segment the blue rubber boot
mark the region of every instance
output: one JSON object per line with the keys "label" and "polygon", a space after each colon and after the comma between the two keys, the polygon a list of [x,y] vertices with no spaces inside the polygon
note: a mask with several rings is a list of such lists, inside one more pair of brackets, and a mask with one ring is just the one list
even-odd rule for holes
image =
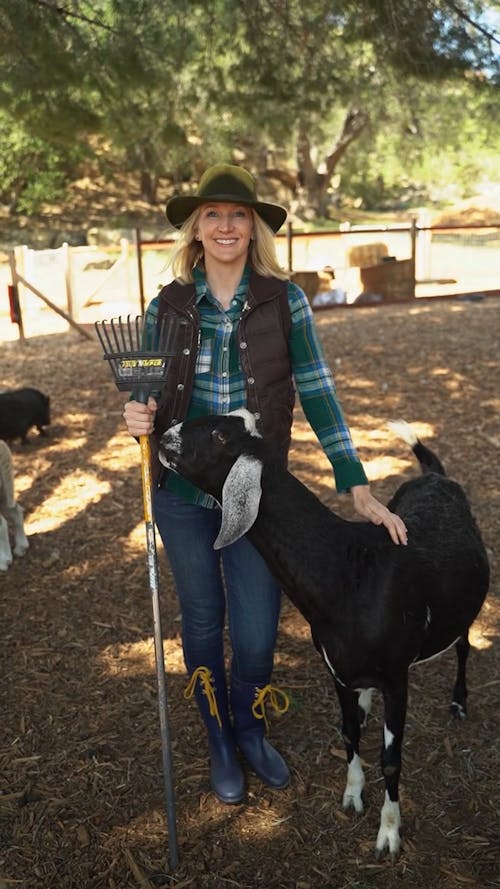
{"label": "blue rubber boot", "polygon": [[183,695],[187,700],[194,695],[208,734],[210,761],[211,787],[220,801],[229,804],[235,804],[242,801],[245,794],[244,775],[238,760],[228,708],[226,676],[223,662],[219,662],[211,667],[201,666],[192,671],[188,685]]}
{"label": "blue rubber boot", "polygon": [[267,720],[265,710],[266,699],[277,712],[285,713],[289,706],[289,700],[285,693],[268,684],[261,687],[251,683],[245,683],[232,676],[231,685],[231,705],[234,727],[234,737],[237,746],[254,772],[266,785],[276,789],[283,789],[289,784],[290,772],[282,756],[266,739]]}

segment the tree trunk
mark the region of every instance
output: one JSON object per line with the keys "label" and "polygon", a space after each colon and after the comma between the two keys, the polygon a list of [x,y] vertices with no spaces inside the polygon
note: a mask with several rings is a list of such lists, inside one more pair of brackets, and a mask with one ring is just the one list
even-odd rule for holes
{"label": "tree trunk", "polygon": [[321,167],[321,173],[315,166],[312,160],[312,149],[306,125],[302,122],[299,126],[297,142],[297,161],[299,173],[300,193],[300,202],[298,211],[310,216],[311,214],[325,218],[328,214],[328,206],[330,202],[328,191],[331,185],[331,181],[338,165],[351,143],[357,138],[368,123],[368,115],[364,110],[356,108],[350,108],[345,117],[341,132],[331,151],[323,160]]}
{"label": "tree trunk", "polygon": [[157,202],[158,177],[143,169],[140,174],[140,187],[141,197],[149,203],[154,206]]}

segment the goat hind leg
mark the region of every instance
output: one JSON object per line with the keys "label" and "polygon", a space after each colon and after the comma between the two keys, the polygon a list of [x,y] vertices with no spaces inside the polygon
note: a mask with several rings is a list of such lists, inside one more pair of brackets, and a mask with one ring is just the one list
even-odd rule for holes
{"label": "goat hind leg", "polygon": [[377,858],[381,857],[387,849],[394,861],[397,857],[400,849],[400,829],[401,821],[399,801],[399,781],[401,769],[401,753],[406,716],[407,696],[407,673],[404,678],[390,688],[384,688],[384,736],[381,754],[381,766],[385,784],[385,798],[381,813],[379,829],[376,842],[375,853]]}
{"label": "goat hind leg", "polygon": [[9,507],[6,511],[6,517],[10,522],[12,526],[14,538],[14,544],[13,551],[16,556],[23,556],[29,548],[29,543],[25,533],[23,512],[20,506],[16,502],[14,505]]}
{"label": "goat hind leg", "polygon": [[352,808],[358,813],[362,813],[364,808],[363,801],[363,793],[365,782],[364,775],[359,754],[360,728],[358,705],[358,694],[343,686],[336,681],[336,689],[342,712],[342,732],[347,758],[347,776],[346,785],[343,796],[343,805],[344,811]]}
{"label": "goat hind leg", "polygon": [[450,708],[450,713],[454,718],[461,719],[465,719],[467,715],[466,701],[467,697],[466,674],[466,666],[470,648],[468,636],[468,630],[455,642],[455,648],[457,656],[457,671]]}

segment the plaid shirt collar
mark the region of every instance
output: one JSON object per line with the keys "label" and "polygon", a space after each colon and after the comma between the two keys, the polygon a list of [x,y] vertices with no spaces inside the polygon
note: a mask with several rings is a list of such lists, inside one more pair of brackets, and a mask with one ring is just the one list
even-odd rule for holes
{"label": "plaid shirt collar", "polygon": [[[208,300],[213,301],[214,297],[209,288],[207,282],[205,272],[197,266],[193,271],[193,278],[196,290],[196,304],[198,305],[205,296]],[[234,299],[243,304],[246,298],[249,284],[250,273],[250,269],[249,265],[245,265],[242,277],[237,287],[234,295]]]}

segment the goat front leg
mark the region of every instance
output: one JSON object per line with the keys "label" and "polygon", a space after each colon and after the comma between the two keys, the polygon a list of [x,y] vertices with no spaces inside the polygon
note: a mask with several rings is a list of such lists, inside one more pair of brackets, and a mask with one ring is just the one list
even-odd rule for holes
{"label": "goat front leg", "polygon": [[452,701],[450,708],[450,713],[454,718],[461,719],[465,719],[467,715],[466,701],[467,697],[466,674],[466,667],[470,646],[468,635],[468,630],[454,643],[458,661],[456,678],[453,690]]}
{"label": "goat front leg", "polygon": [[13,532],[14,542],[13,552],[17,556],[23,556],[29,548],[29,542],[26,536],[24,526],[24,519],[23,510],[16,502],[12,506],[8,507],[5,513],[6,518],[11,524]]}
{"label": "goat front leg", "polygon": [[7,570],[12,562],[12,554],[9,537],[9,531],[7,522],[3,515],[0,514],[0,571],[7,571]]}
{"label": "goat front leg", "polygon": [[401,821],[399,801],[399,781],[401,769],[401,753],[406,715],[408,684],[407,671],[397,683],[383,689],[384,703],[384,729],[383,744],[381,754],[381,766],[385,784],[385,798],[381,813],[379,829],[376,842],[375,854],[378,859],[388,850],[393,860],[397,858],[400,848],[400,829]]}
{"label": "goat front leg", "polygon": [[360,723],[358,705],[358,694],[343,686],[336,680],[335,684],[342,713],[342,732],[347,758],[347,777],[345,790],[343,796],[343,805],[344,811],[352,808],[358,813],[362,813],[364,808],[363,799],[363,791],[366,784],[359,754],[360,730]]}

